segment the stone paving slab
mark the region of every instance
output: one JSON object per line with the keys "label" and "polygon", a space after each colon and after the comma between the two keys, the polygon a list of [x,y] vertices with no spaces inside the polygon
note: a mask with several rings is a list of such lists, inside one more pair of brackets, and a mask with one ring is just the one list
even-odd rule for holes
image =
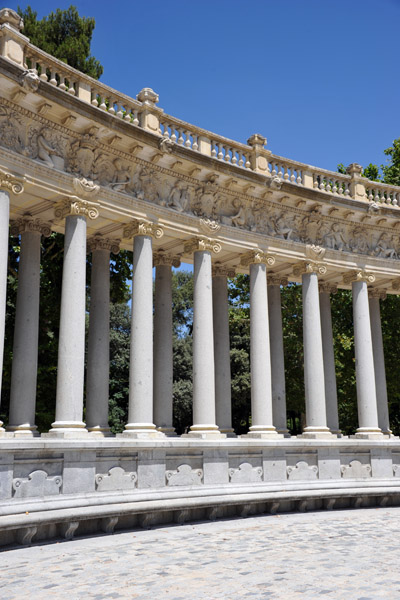
{"label": "stone paving slab", "polygon": [[134,531],[2,551],[0,555],[0,600],[84,599],[203,600],[337,599],[356,600],[400,599],[400,507],[262,516]]}

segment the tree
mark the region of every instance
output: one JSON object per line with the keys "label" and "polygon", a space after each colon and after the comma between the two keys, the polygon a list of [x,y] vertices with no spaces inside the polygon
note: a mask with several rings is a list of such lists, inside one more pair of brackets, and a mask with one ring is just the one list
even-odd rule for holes
{"label": "tree", "polygon": [[58,9],[38,21],[37,14],[29,5],[24,11],[18,6],[18,14],[24,19],[24,26],[23,33],[29,38],[31,43],[74,68],[98,80],[103,72],[103,68],[99,61],[90,55],[90,46],[95,23],[94,18],[80,17],[75,6],[71,6],[66,10]]}

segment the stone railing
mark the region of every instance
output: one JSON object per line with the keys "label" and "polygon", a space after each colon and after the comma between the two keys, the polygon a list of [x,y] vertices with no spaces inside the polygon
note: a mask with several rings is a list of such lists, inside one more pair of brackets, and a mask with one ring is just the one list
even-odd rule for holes
{"label": "stone railing", "polygon": [[322,169],[275,155],[265,148],[267,139],[258,134],[251,136],[246,145],[218,135],[169,115],[157,106],[158,96],[151,88],[144,88],[134,99],[80,72],[29,43],[29,39],[20,32],[22,21],[15,12],[4,8],[0,13],[0,55],[25,68],[33,69],[35,73],[41,80],[78,99],[129,123],[163,137],[171,152],[175,144],[240,169],[256,172],[280,181],[334,195],[399,208],[400,187],[393,187],[379,183],[371,183],[361,176],[362,170],[359,165],[354,164],[349,167],[347,175]]}

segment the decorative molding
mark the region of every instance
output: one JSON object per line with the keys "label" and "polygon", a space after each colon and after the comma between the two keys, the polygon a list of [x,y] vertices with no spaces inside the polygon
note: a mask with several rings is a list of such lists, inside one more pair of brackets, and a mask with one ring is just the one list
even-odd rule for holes
{"label": "decorative molding", "polygon": [[180,258],[171,254],[165,253],[162,249],[157,252],[153,253],[153,266],[165,265],[177,268],[180,266],[181,262]]}
{"label": "decorative molding", "polygon": [[325,255],[326,251],[326,249],[320,246],[313,244],[306,244],[306,258],[316,261],[319,261],[323,259]]}
{"label": "decorative molding", "polygon": [[25,232],[30,231],[34,231],[38,232],[45,237],[49,237],[51,233],[51,225],[42,221],[37,218],[35,219],[28,215],[26,215],[12,222],[11,221],[10,231],[13,236],[17,236]]}
{"label": "decorative molding", "polygon": [[288,284],[288,278],[285,276],[281,276],[271,273],[273,274],[268,275],[267,277],[267,281],[268,285],[273,286],[287,286]]}
{"label": "decorative molding", "polygon": [[166,479],[167,485],[172,486],[183,486],[202,485],[203,471],[202,469],[194,469],[188,464],[184,464],[179,466],[178,466],[177,470],[167,470],[165,476],[166,474]]}
{"label": "decorative molding", "polygon": [[160,150],[164,153],[172,154],[171,153],[175,144],[168,136],[164,135],[159,141],[158,146]]}
{"label": "decorative molding", "polygon": [[235,268],[227,265],[224,265],[218,262],[217,262],[212,265],[212,277],[228,277],[230,278],[234,277],[236,273]]}
{"label": "decorative molding", "polygon": [[73,181],[73,185],[74,189],[80,197],[87,199],[88,198],[92,198],[97,195],[100,189],[99,185],[93,183],[93,181],[88,180],[83,177],[79,178],[75,177]]}
{"label": "decorative molding", "polygon": [[318,467],[314,465],[310,467],[306,461],[300,461],[294,466],[288,466],[286,470],[289,480],[314,480],[318,479]]}
{"label": "decorative molding", "polygon": [[31,472],[27,478],[18,478],[14,479],[12,484],[15,498],[40,497],[59,494],[62,483],[62,476],[54,476],[50,477],[46,471],[42,470],[37,470],[32,472]]}
{"label": "decorative molding", "polygon": [[375,275],[366,271],[363,269],[355,269],[343,275],[343,283],[347,284],[360,281],[366,282],[368,284],[374,283],[375,279]]}
{"label": "decorative molding", "polygon": [[13,175],[13,174],[0,170],[0,189],[3,188],[11,190],[15,195],[21,194],[24,190],[23,181],[24,183],[25,179],[21,177]]}
{"label": "decorative molding", "polygon": [[207,218],[200,218],[200,228],[207,233],[209,233],[216,234],[221,228],[221,224],[215,220],[214,220]]}
{"label": "decorative molding", "polygon": [[272,267],[275,263],[275,257],[266,253],[259,249],[254,249],[242,255],[240,261],[241,266],[248,267],[252,264],[260,264],[262,263]]}
{"label": "decorative molding", "polygon": [[207,251],[212,252],[216,254],[220,252],[222,248],[221,244],[217,241],[211,238],[201,237],[197,237],[187,240],[184,244],[184,254],[191,254],[196,251]]}
{"label": "decorative molding", "polygon": [[347,465],[342,465],[340,468],[342,478],[364,478],[371,477],[372,473],[371,465],[367,464],[363,464],[357,460],[353,460]]}
{"label": "decorative molding", "polygon": [[130,224],[125,227],[123,231],[123,237],[129,239],[139,235],[152,237],[156,239],[160,239],[164,234],[162,227],[152,222],[143,220],[133,220]]}
{"label": "decorative molding", "polygon": [[316,273],[321,275],[325,275],[327,271],[327,267],[323,264],[315,261],[309,260],[305,260],[298,264],[293,267],[293,271],[294,275],[298,277],[304,274]]}
{"label": "decorative molding", "polygon": [[99,216],[99,212],[98,208],[100,204],[81,199],[73,196],[68,199],[65,199],[60,205],[56,207],[54,212],[56,219],[62,219],[68,216],[79,215],[87,217],[91,220],[95,219]]}
{"label": "decorative molding", "polygon": [[117,466],[110,469],[107,474],[97,474],[95,477],[96,487],[96,491],[100,492],[105,491],[130,490],[135,488],[137,483],[137,472],[127,472],[122,468]]}
{"label": "decorative molding", "polygon": [[36,69],[27,69],[20,75],[20,82],[23,88],[31,92],[37,92],[40,83],[40,79],[37,73]]}
{"label": "decorative molding", "polygon": [[262,467],[253,467],[249,462],[245,462],[240,464],[238,468],[229,468],[229,477],[230,483],[248,483],[261,482],[262,480],[263,471]]}
{"label": "decorative molding", "polygon": [[319,281],[319,292],[321,293],[336,294],[338,290],[337,285],[335,284],[330,283],[321,281],[320,283]]}
{"label": "decorative molding", "polygon": [[368,291],[368,296],[371,298],[376,298],[381,300],[385,300],[387,298],[387,294],[386,291],[378,288],[369,288]]}
{"label": "decorative molding", "polygon": [[87,240],[87,245],[88,251],[92,252],[96,250],[107,250],[111,252],[115,255],[119,253],[120,249],[120,245],[121,239],[116,239],[104,238],[101,234],[97,234],[93,237]]}

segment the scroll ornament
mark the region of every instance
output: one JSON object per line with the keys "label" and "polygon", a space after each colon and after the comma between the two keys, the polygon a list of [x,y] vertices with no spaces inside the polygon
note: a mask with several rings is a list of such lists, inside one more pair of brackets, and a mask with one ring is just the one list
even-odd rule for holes
{"label": "scroll ornament", "polygon": [[80,215],[85,216],[92,220],[96,219],[99,215],[98,207],[100,206],[99,203],[90,202],[79,198],[74,196],[73,196],[68,199],[65,199],[62,204],[55,208],[55,217],[58,219],[62,219],[67,216],[74,215]]}

